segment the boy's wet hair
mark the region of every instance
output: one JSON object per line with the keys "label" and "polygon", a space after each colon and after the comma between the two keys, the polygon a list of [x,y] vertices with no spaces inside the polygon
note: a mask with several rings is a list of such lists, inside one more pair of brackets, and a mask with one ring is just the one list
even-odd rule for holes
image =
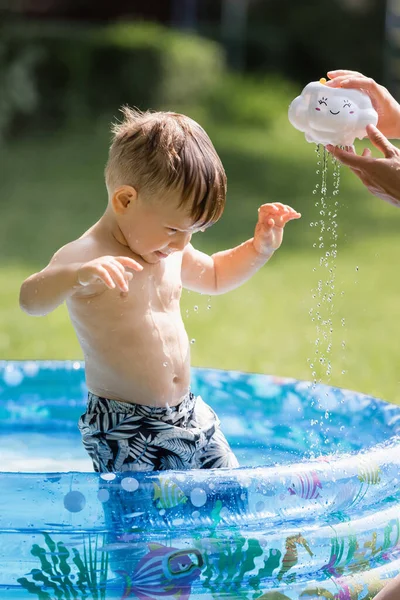
{"label": "boy's wet hair", "polygon": [[124,118],[121,123],[114,124],[112,131],[114,135],[105,171],[106,183],[110,193],[120,185],[130,185],[138,191],[147,195],[160,194],[161,200],[163,191],[177,190],[181,195],[180,206],[188,206],[189,215],[198,226],[205,226],[216,222],[221,216],[224,210],[226,194],[226,175],[220,159],[210,139],[201,126],[187,116],[171,112],[143,112],[126,106],[121,109]]}

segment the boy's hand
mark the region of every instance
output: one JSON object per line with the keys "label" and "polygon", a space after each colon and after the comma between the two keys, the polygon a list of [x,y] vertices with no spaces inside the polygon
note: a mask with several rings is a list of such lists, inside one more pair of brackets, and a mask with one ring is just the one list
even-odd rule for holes
{"label": "boy's hand", "polygon": [[300,218],[301,214],[296,211],[292,208],[286,205],[279,203],[263,204],[259,209],[258,222],[256,226],[253,242],[254,247],[257,252],[262,255],[269,255],[279,248],[282,242],[283,234],[283,229],[286,223],[291,220]]}
{"label": "boy's hand", "polygon": [[97,283],[101,281],[110,289],[115,289],[117,286],[122,292],[127,292],[129,289],[127,282],[132,279],[133,275],[126,268],[136,271],[140,271],[144,269],[138,262],[128,257],[120,256],[103,256],[83,264],[79,267],[77,277],[80,285],[85,286]]}

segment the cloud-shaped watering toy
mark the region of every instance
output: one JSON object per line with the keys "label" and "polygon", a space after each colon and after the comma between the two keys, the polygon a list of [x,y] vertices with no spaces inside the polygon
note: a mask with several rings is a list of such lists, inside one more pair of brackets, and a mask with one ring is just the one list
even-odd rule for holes
{"label": "cloud-shaped watering toy", "polygon": [[369,96],[355,89],[332,88],[321,82],[311,82],[305,87],[300,95],[294,99],[289,108],[289,120],[295,128],[305,133],[306,141],[326,145],[326,144],[349,146],[354,143],[355,138],[363,139],[366,135],[366,125],[371,124],[376,125],[378,121],[378,116],[372,105]]}

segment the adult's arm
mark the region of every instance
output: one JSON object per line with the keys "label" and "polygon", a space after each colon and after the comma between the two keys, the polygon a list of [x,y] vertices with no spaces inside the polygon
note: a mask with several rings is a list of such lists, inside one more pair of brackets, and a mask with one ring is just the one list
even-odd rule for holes
{"label": "adult's arm", "polygon": [[399,575],[390,582],[390,583],[386,585],[384,589],[379,592],[374,598],[374,600],[400,600],[400,575]]}

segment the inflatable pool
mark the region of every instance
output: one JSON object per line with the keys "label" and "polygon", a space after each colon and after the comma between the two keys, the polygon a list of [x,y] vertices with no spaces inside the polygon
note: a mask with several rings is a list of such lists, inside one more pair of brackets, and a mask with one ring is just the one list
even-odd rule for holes
{"label": "inflatable pool", "polygon": [[297,599],[365,600],[373,597],[388,579],[400,572],[400,408],[371,397],[341,389],[261,375],[194,369],[192,389],[215,408],[242,467],[235,470],[95,474],[82,446],[76,423],[86,404],[83,365],[76,362],[4,362],[0,364],[1,489],[0,500],[0,598],[76,599],[209,600],[225,598],[274,600]]}

